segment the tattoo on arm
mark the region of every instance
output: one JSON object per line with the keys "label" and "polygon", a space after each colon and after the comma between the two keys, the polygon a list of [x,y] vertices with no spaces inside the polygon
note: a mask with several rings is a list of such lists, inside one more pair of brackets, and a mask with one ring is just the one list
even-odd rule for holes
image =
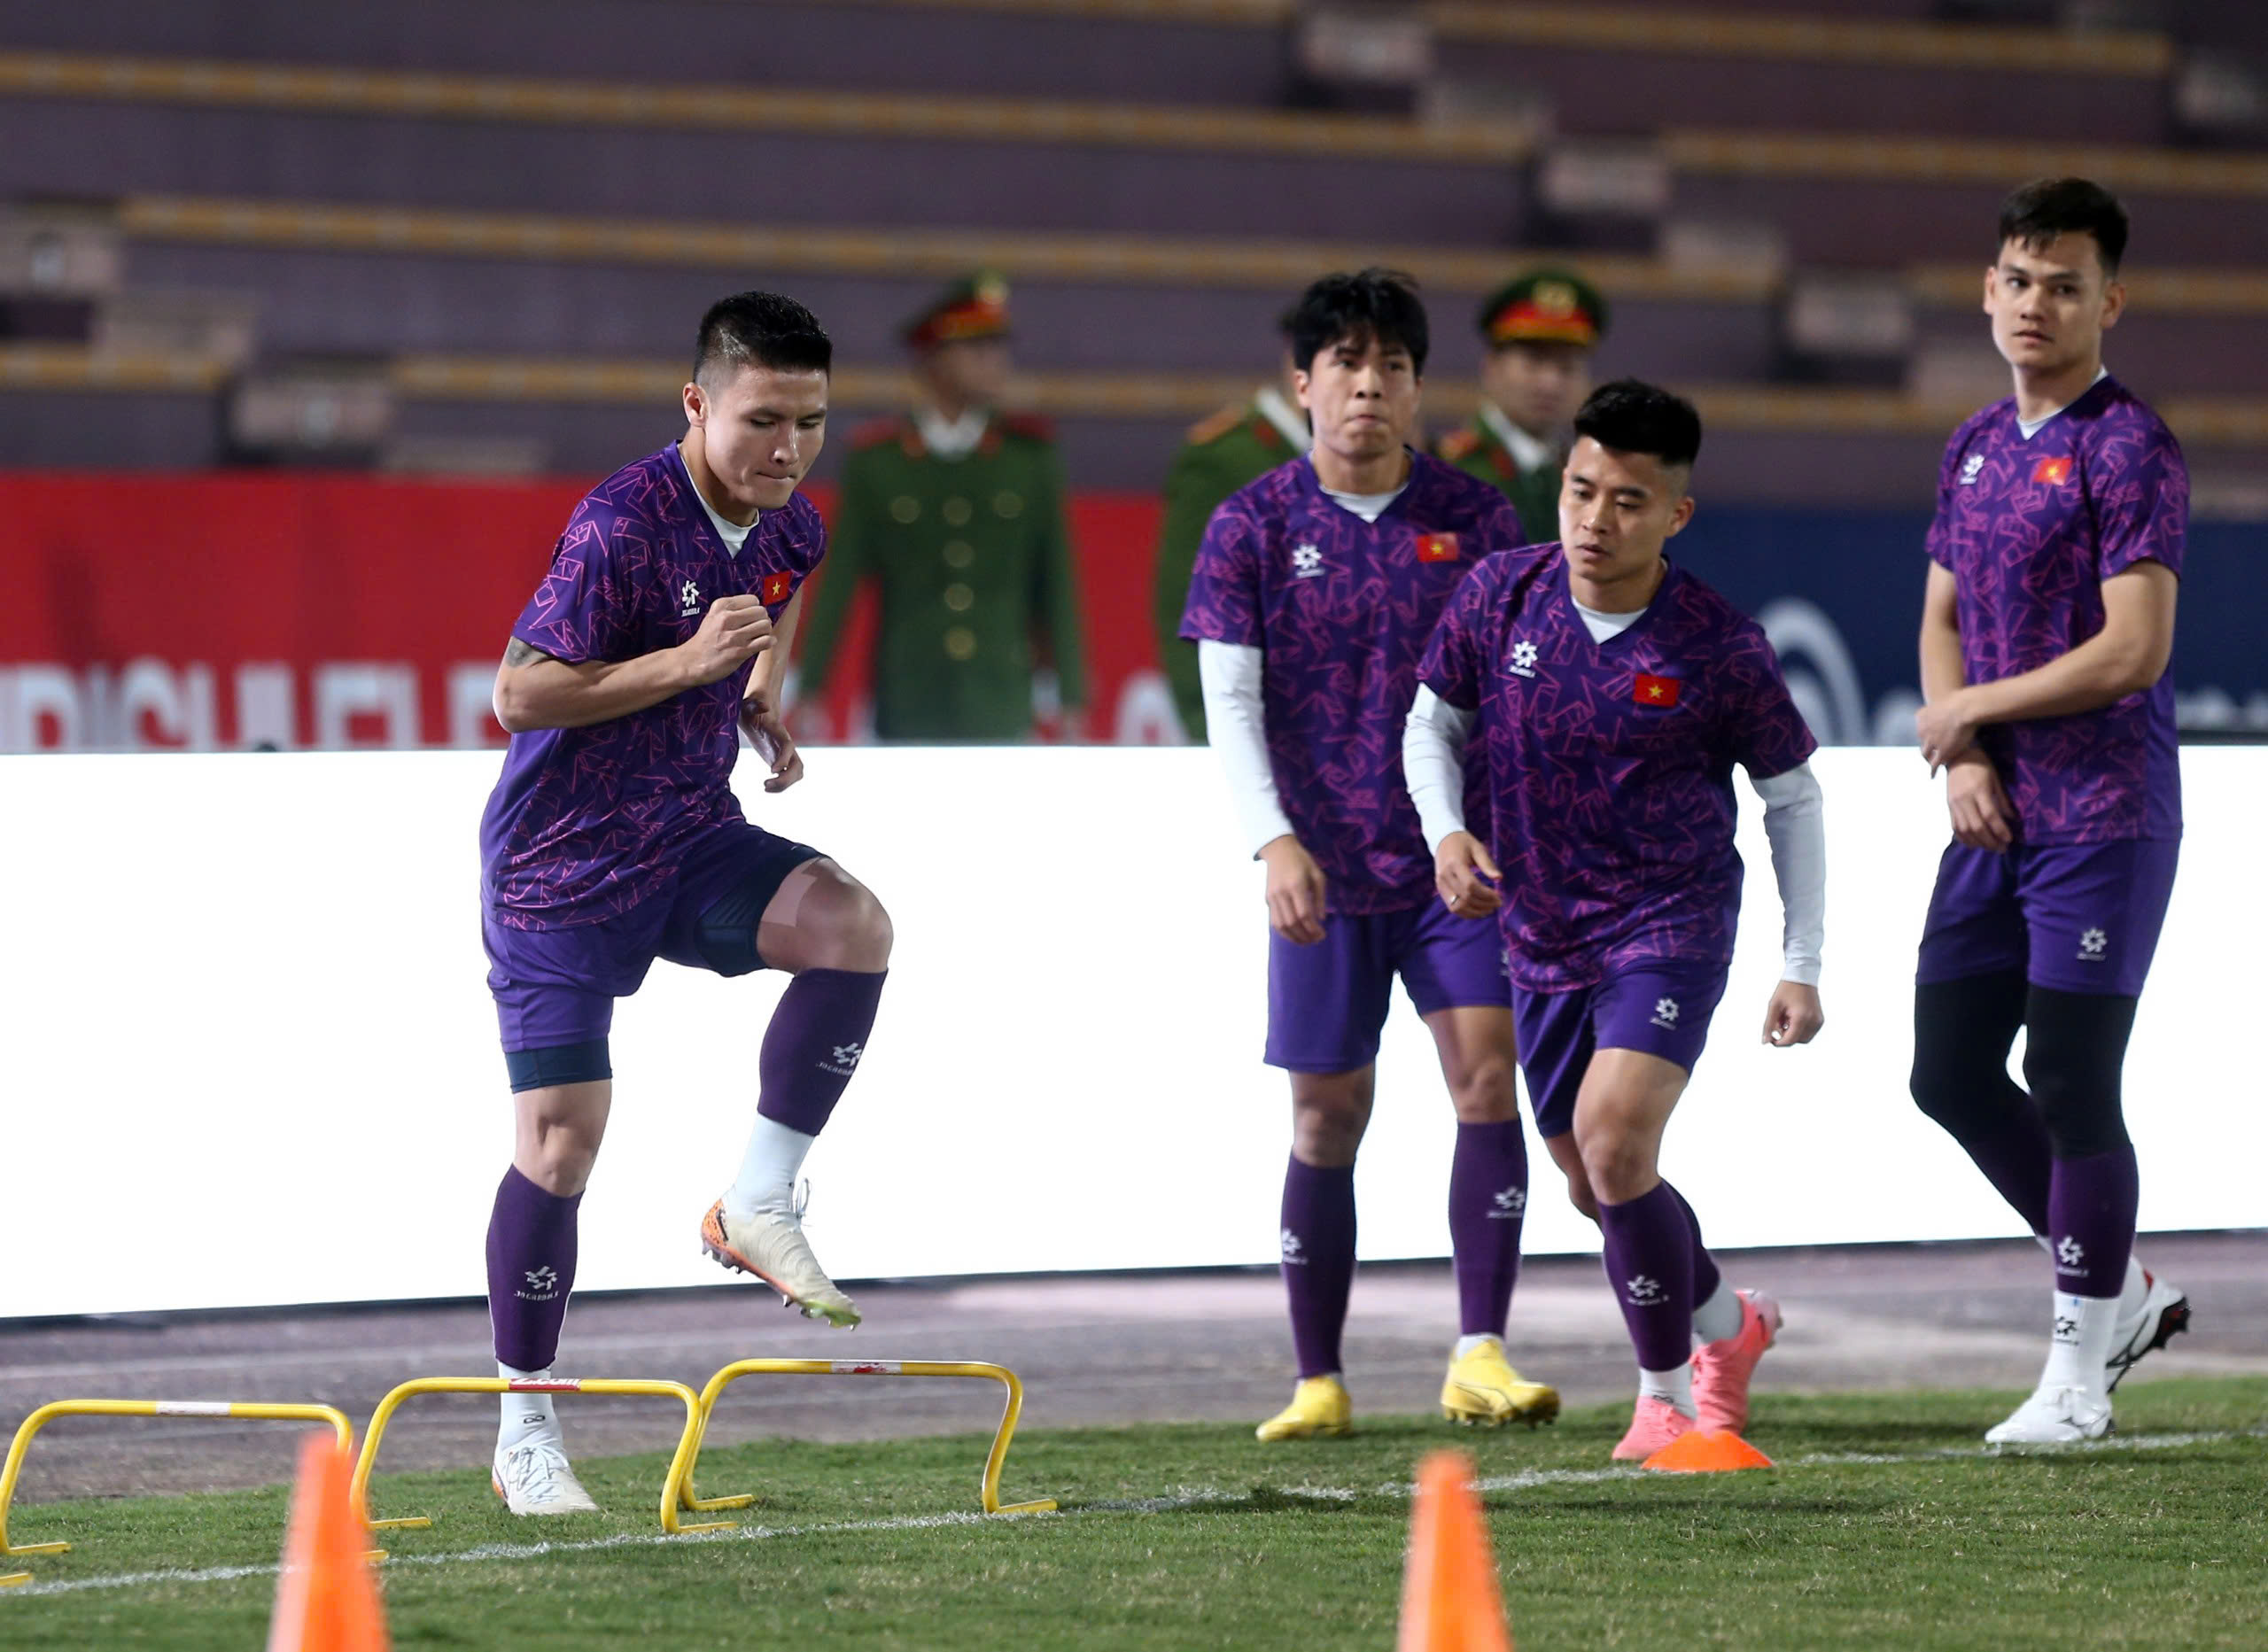
{"label": "tattoo on arm", "polygon": [[521,667],[554,657],[544,653],[515,636],[509,641],[503,658],[503,664],[508,668]]}

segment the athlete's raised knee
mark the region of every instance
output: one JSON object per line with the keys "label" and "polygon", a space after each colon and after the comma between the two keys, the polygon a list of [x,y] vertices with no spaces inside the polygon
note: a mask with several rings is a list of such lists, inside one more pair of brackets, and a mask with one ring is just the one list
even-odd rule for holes
{"label": "athlete's raised knee", "polygon": [[821,968],[876,973],[889,967],[895,932],[887,910],[869,888],[835,868],[816,872],[812,884],[803,893],[793,920],[793,958],[787,966],[796,972]]}
{"label": "athlete's raised knee", "polygon": [[[1658,1181],[1654,1142],[1643,1135],[1608,1124],[1578,1135],[1584,1173],[1595,1200],[1619,1205],[1643,1195]],[[1596,1217],[1596,1208],[1588,1213]]]}

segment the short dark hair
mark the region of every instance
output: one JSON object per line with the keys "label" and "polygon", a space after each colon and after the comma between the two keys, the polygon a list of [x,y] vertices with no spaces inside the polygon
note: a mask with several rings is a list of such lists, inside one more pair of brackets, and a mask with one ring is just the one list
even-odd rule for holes
{"label": "short dark hair", "polygon": [[1665,389],[1631,377],[1600,385],[1585,401],[1573,420],[1576,432],[1612,451],[1653,454],[1670,466],[1690,467],[1697,457],[1702,438],[1701,420],[1692,403]]}
{"label": "short dark hair", "polygon": [[1285,319],[1295,368],[1309,372],[1317,353],[1344,340],[1365,346],[1372,340],[1407,351],[1418,375],[1423,373],[1429,347],[1429,325],[1415,278],[1398,271],[1371,266],[1357,272],[1329,274],[1312,283]]}
{"label": "short dark hair", "polygon": [[2125,250],[2129,230],[2128,214],[2116,196],[2097,183],[2080,177],[2038,179],[2017,189],[2004,200],[2000,213],[1998,249],[2013,241],[2035,252],[2064,234],[2085,234],[2095,241],[2106,275],[2115,277]]}
{"label": "short dark hair", "polygon": [[832,345],[829,337],[809,309],[791,298],[766,291],[749,291],[721,299],[705,312],[698,330],[693,376],[696,381],[711,368],[722,365],[734,369],[752,365],[788,372],[811,371],[831,373]]}

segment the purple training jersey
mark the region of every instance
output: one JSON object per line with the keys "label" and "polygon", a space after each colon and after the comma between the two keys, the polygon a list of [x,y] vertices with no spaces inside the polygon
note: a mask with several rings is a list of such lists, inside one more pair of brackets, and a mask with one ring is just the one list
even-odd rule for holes
{"label": "purple training jersey", "polygon": [[[1403,725],[1416,692],[1418,659],[1449,597],[1482,557],[1524,543],[1517,513],[1499,490],[1428,455],[1413,453],[1408,487],[1371,524],[1328,497],[1307,456],[1285,463],[1231,496],[1214,514],[1197,556],[1180,632],[1182,638],[1260,648],[1263,653],[1263,719],[1273,779],[1286,818],[1326,878],[1326,911],[1351,916],[1408,909],[1433,898],[1433,864],[1408,793],[1400,756]],[[1486,818],[1486,785],[1476,775],[1467,804]]]}
{"label": "purple training jersey", "polygon": [[[515,928],[551,928],[595,921],[625,911],[668,883],[681,849],[710,826],[744,818],[728,781],[737,756],[739,707],[754,661],[712,684],[687,690],[648,709],[588,726],[514,733],[481,824],[485,898],[498,924]],[[565,663],[622,662],[688,640],[718,597],[757,594],[775,619],[825,553],[825,530],[815,507],[801,497],[763,516],[736,556],[727,552],[672,445],[613,474],[580,501],[556,545],[548,573],[513,626],[513,637]]]}
{"label": "purple training jersey", "polygon": [[1556,543],[1491,558],[1474,572],[1445,611],[1421,666],[1422,680],[1450,706],[1475,711],[1494,802],[1492,850],[1503,873],[1502,919],[1513,983],[1528,992],[1570,990],[1658,960],[1722,965],[1732,958],[1743,870],[1735,845],[1734,764],[1763,779],[1797,767],[1816,748],[1761,629],[1700,580],[1672,564],[1650,607],[1619,635],[1596,642],[1571,600],[1566,562]]}
{"label": "purple training jersey", "polygon": [[[2026,440],[2012,398],[1992,405],[1961,425],[1946,449],[1928,554],[1955,576],[1966,682],[1978,685],[2044,666],[2099,632],[2105,623],[2101,583],[2145,560],[2181,573],[2188,514],[2189,481],[2180,447],[2162,420],[2114,378],[2103,377]],[[2039,845],[2178,837],[2182,828],[2171,665],[2152,686],[2093,711],[1985,726],[1977,736],[2015,804],[2022,841]]]}

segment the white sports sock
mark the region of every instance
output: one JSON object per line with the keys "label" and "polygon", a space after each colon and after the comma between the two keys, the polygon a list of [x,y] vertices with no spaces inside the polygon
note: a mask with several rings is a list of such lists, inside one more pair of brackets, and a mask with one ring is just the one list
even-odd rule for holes
{"label": "white sports sock", "polygon": [[1697,1415],[1693,1396],[1691,1366],[1688,1363],[1669,1371],[1655,1372],[1640,1368],[1640,1396],[1666,1402],[1689,1418]]}
{"label": "white sports sock", "polygon": [[1461,1335],[1455,1345],[1453,1358],[1461,1359],[1472,1353],[1487,1342],[1501,1344],[1502,1338],[1492,1334]]}
{"label": "white sports sock", "polygon": [[748,1143],[739,1176],[724,1197],[727,1208],[734,1216],[745,1219],[760,1214],[793,1212],[795,1179],[816,1138],[759,1114]]}
{"label": "white sports sock", "polygon": [[[558,1437],[559,1430],[551,1393],[506,1393],[501,1395],[500,1449],[514,1447],[539,1436]],[[521,1370],[498,1362],[498,1376],[509,1381],[549,1381],[555,1374],[549,1368],[538,1371]]]}
{"label": "white sports sock", "polygon": [[2086,1298],[2057,1292],[2053,1295],[2054,1335],[2040,1381],[2041,1387],[2078,1387],[2097,1397],[2107,1395],[2106,1367],[2118,1316],[2119,1298]]}
{"label": "white sports sock", "polygon": [[1707,1301],[1697,1307],[1693,1313],[1693,1330],[1697,1340],[1705,1343],[1720,1341],[1738,1334],[1744,1319],[1741,1301],[1735,1289],[1720,1277],[1719,1286]]}
{"label": "white sports sock", "polygon": [[2148,1283],[2141,1265],[2131,1253],[2118,1302],[2118,1315],[2121,1320],[2132,1318],[2141,1312],[2148,1295]]}

